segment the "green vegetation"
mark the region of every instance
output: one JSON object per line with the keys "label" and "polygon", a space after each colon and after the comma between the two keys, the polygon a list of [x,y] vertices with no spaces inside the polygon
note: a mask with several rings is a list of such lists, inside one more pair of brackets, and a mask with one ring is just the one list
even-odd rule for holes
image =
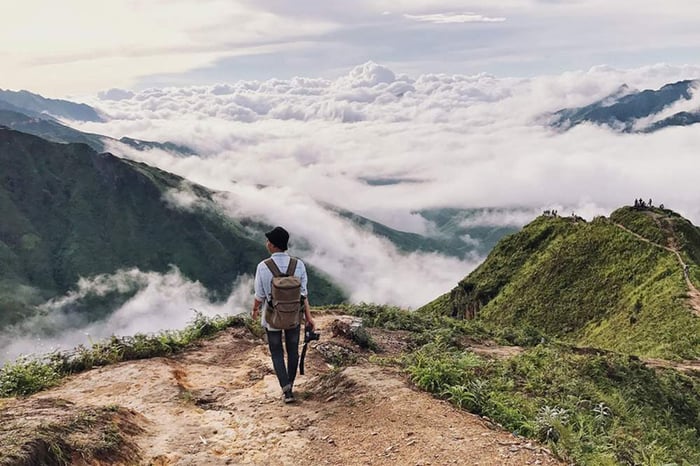
{"label": "green vegetation", "polygon": [[[75,286],[79,278],[114,273],[118,270],[136,267],[144,271],[168,272],[174,264],[188,279],[201,282],[212,294],[212,299],[219,300],[228,296],[237,277],[253,272],[258,262],[266,257],[261,225],[252,228],[206,207],[175,208],[164,199],[165,191],[189,189],[201,199],[210,200],[213,194],[202,187],[187,185],[183,179],[146,165],[95,152],[84,144],[58,144],[15,131],[0,128],[0,213],[0,329],[24,319],[39,304],[53,297],[63,295]],[[313,293],[314,304],[325,304],[344,301],[343,292],[309,264],[309,288]],[[95,321],[109,312],[128,295],[108,298],[101,303],[85,303],[73,310]]]}
{"label": "green vegetation", "polygon": [[534,342],[522,354],[505,359],[484,358],[469,351],[467,344],[482,340],[497,339],[498,326],[489,327],[488,322],[459,320],[433,314],[416,313],[386,306],[361,304],[344,307],[348,313],[362,317],[365,325],[397,330],[412,329],[413,351],[394,363],[404,368],[416,385],[461,408],[490,419],[513,433],[543,442],[560,458],[580,465],[657,465],[666,464],[687,465],[700,463],[700,374],[686,375],[670,369],[652,370],[636,357],[600,350],[580,348],[545,339],[540,345]]}
{"label": "green vegetation", "polygon": [[73,351],[53,353],[42,360],[34,359],[22,359],[15,362],[6,364],[0,368],[0,397],[19,396],[27,396],[55,385],[66,376],[93,368],[123,361],[170,355],[181,351],[198,340],[212,335],[228,327],[247,326],[255,333],[255,324],[248,319],[236,316],[207,318],[198,312],[192,323],[182,330],[162,332],[154,335],[137,334],[133,336],[115,337],[105,341],[95,343],[90,348],[82,346]]}
{"label": "green vegetation", "polygon": [[507,360],[489,360],[443,345],[431,343],[405,358],[404,364],[412,379],[418,386],[452,402],[458,406],[496,421],[510,431],[548,443],[553,451],[563,458],[590,465],[639,464],[698,464],[700,456],[700,380],[669,370],[655,372],[636,359],[612,353],[587,354],[562,346],[540,346]]}
{"label": "green vegetation", "polygon": [[657,244],[664,246],[669,246],[669,239],[673,234],[669,223],[665,220],[670,219],[672,215],[679,219],[680,217],[671,211],[653,208],[642,211],[632,208],[623,208],[615,211],[611,214],[610,219],[612,222],[620,224],[632,231]]}
{"label": "green vegetation", "polygon": [[334,306],[335,309],[340,309],[347,314],[362,318],[364,326],[382,328],[388,330],[401,330],[410,331],[413,347],[419,347],[427,343],[438,341],[461,347],[475,341],[491,340],[499,344],[508,345],[531,346],[538,344],[546,337],[534,327],[528,326],[515,327],[498,325],[476,320],[462,320],[449,318],[445,316],[423,314],[393,306],[360,303]]}
{"label": "green vegetation", "polygon": [[672,369],[655,370],[645,366],[638,356],[675,359],[700,359],[700,321],[690,303],[682,266],[672,249],[678,251],[696,284],[699,278],[700,230],[669,209],[624,207],[614,212],[609,219],[600,217],[588,223],[579,218],[540,217],[515,234],[501,240],[483,264],[456,286],[453,290],[416,311],[417,319],[439,326],[431,332],[444,333],[455,327],[448,316],[467,319],[472,330],[477,328],[491,335],[500,327],[535,330],[544,336],[541,343],[514,357],[500,360],[486,359],[465,351],[458,338],[438,338],[426,340],[401,362],[416,384],[460,407],[496,421],[512,432],[546,442],[559,457],[582,465],[630,464],[700,464],[700,379],[697,372],[687,375]]}
{"label": "green vegetation", "polygon": [[700,319],[694,315],[687,299],[688,291],[680,264],[672,252],[644,241],[614,224],[619,223],[654,242],[661,241],[663,245],[676,243],[691,266],[691,273],[697,273],[697,263],[693,262],[696,248],[700,251],[700,235],[697,229],[675,214],[657,209],[622,208],[613,213],[610,220],[600,217],[591,222],[571,218],[539,217],[520,232],[505,238],[494,249],[485,262],[449,293],[424,306],[418,312],[425,315],[478,316],[476,320],[491,325],[517,327],[530,326],[545,334],[578,345],[586,345],[639,355],[677,359],[700,357]]}

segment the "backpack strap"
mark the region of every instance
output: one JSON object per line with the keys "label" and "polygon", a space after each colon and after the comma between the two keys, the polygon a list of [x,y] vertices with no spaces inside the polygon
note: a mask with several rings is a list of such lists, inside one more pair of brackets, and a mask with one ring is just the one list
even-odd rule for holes
{"label": "backpack strap", "polygon": [[290,277],[293,276],[296,269],[297,264],[297,260],[295,257],[291,257],[287,268],[286,275]]}
{"label": "backpack strap", "polygon": [[283,276],[282,272],[281,272],[276,264],[272,258],[268,259],[264,261],[265,264],[272,273],[274,277],[278,277]]}

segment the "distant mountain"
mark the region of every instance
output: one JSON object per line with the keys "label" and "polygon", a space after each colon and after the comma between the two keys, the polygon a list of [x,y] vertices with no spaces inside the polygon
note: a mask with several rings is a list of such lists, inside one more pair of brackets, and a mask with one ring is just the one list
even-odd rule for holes
{"label": "distant mountain", "polygon": [[690,111],[681,111],[666,117],[662,117],[657,121],[652,121],[648,124],[636,125],[640,120],[652,117],[674,104],[689,100],[692,96],[693,90],[700,87],[700,80],[686,80],[664,86],[658,90],[647,90],[635,92],[625,85],[609,96],[584,107],[560,110],[554,114],[551,123],[555,128],[568,129],[585,122],[609,126],[614,129],[623,132],[652,132],[670,126],[685,126],[700,122],[700,106]]}
{"label": "distant mountain", "polygon": [[[700,229],[670,210],[625,208],[617,209],[609,218],[599,217],[588,223],[582,219],[541,216],[518,232],[501,240],[485,261],[450,292],[423,307],[420,311],[481,319],[501,325],[528,328],[577,344],[627,352],[643,356],[674,358],[700,358],[700,294],[696,289],[700,284]],[[678,259],[687,264],[690,283],[686,283],[684,268]]]}
{"label": "distant mountain", "polygon": [[416,212],[436,227],[436,231],[432,237],[442,241],[446,241],[450,244],[450,248],[455,250],[462,255],[473,251],[481,255],[489,253],[498,242],[505,236],[519,231],[521,227],[515,223],[509,224],[501,222],[487,222],[482,217],[491,214],[513,215],[522,212],[517,208],[474,208],[470,209],[448,208],[422,209]]}
{"label": "distant mountain", "polygon": [[85,133],[71,128],[51,119],[42,118],[36,115],[32,116],[15,111],[0,109],[0,125],[26,133],[35,135],[52,142],[71,143],[83,143],[88,145],[96,151],[101,152],[105,151],[104,139],[110,139],[97,134]]}
{"label": "distant mountain", "polygon": [[[164,198],[164,191],[182,188],[183,179],[152,167],[106,154],[99,154],[84,144],[59,144],[13,130],[0,128],[0,279],[0,328],[20,321],[35,310],[35,306],[52,297],[63,295],[74,287],[79,277],[88,277],[133,267],[146,271],[168,272],[172,263],[190,280],[198,280],[211,291],[214,298],[223,299],[231,292],[233,282],[240,274],[252,272],[258,261],[267,256],[259,231],[211,211],[200,209],[189,211],[173,208]],[[343,293],[309,264],[310,288],[314,290],[314,304],[339,302],[344,299]],[[111,296],[112,303],[96,302],[84,303],[77,311],[92,319],[102,318],[127,297]],[[205,200],[213,194],[202,187],[193,186],[194,192]]]}
{"label": "distant mountain", "polygon": [[[103,117],[93,108],[85,104],[80,104],[64,100],[53,99],[49,99],[25,90],[20,91],[0,90],[0,108],[17,111],[21,113],[34,112],[34,116],[39,113],[45,117],[51,117],[82,121],[88,121],[99,122],[104,121]],[[1,106],[3,101],[14,108],[9,108]]]}
{"label": "distant mountain", "polygon": [[426,219],[434,227],[434,231],[429,234],[425,235],[397,230],[352,212],[329,206],[331,210],[376,235],[387,239],[404,252],[420,251],[425,252],[435,252],[454,257],[464,258],[471,254],[485,256],[502,237],[518,230],[517,226],[502,226],[484,225],[464,226],[467,220],[489,209],[466,209],[444,208],[424,210],[416,213]]}
{"label": "distant mountain", "polygon": [[173,153],[184,155],[196,155],[195,151],[184,145],[177,144],[167,141],[162,143],[158,142],[137,139],[126,137],[122,137],[118,141],[128,145],[129,145],[139,150],[143,150],[158,149]]}
{"label": "distant mountain", "polygon": [[[31,115],[18,110],[3,109],[0,100],[0,125],[37,136],[53,142],[70,143],[85,143],[98,152],[106,151],[105,141],[117,141],[116,139],[93,133],[88,133],[73,129],[51,118],[47,118],[45,114],[32,113]],[[178,145],[167,141],[163,143],[123,137],[118,141],[140,150],[159,149],[181,155],[196,155],[193,150],[183,145]],[[17,108],[8,104],[7,107]]]}

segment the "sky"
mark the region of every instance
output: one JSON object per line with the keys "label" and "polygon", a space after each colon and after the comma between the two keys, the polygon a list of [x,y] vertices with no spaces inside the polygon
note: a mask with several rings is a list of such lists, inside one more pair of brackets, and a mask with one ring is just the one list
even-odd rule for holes
{"label": "sky", "polygon": [[28,89],[49,97],[80,96],[113,88],[141,89],[156,87],[228,83],[243,79],[287,79],[297,76],[337,78],[356,65],[372,61],[388,66],[397,73],[493,74],[499,77],[523,77],[585,69],[602,64],[628,68],[660,63],[678,66],[695,62],[700,41],[700,8],[695,0],[667,0],[662,4],[649,0],[502,0],[497,2],[466,0],[295,1],[271,0],[109,0],[98,2],[86,0],[1,2],[5,4],[0,32],[1,89]]}
{"label": "sky", "polygon": [[[451,289],[485,258],[472,255],[460,258],[424,253],[405,254],[370,232],[358,228],[327,209],[328,204],[356,212],[397,229],[430,235],[435,228],[415,211],[434,208],[486,209],[468,222],[469,226],[523,226],[546,208],[591,219],[642,197],[664,204],[700,224],[700,195],[696,189],[699,167],[700,125],[642,134],[621,134],[609,128],[583,124],[563,133],[547,125],[556,110],[586,105],[616,92],[623,83],[633,90],[654,89],[679,80],[699,78],[700,12],[694,1],[637,2],[506,0],[498,2],[398,1],[349,2],[271,1],[191,1],[47,2],[27,0],[3,11],[5,27],[0,31],[3,65],[0,88],[27,89],[54,98],[65,97],[90,104],[105,116],[105,122],[65,122],[78,129],[111,136],[175,142],[193,148],[198,155],[188,157],[155,150],[143,152],[112,142],[109,151],[180,175],[187,180],[164,198],[173,208],[196,209],[203,206],[188,183],[198,183],[219,192],[211,207],[234,218],[250,217],[289,229],[293,252],[338,282],[354,302],[366,301],[417,308]],[[69,294],[46,303],[41,318],[0,336],[0,360],[38,348],[33,328],[64,328],[67,332],[42,340],[41,348],[64,347],[115,334],[158,331],[166,321],[174,328],[183,327],[197,309],[207,315],[248,312],[252,297],[251,276],[241,277],[227,301],[213,304],[201,284],[188,281],[176,268],[165,274],[135,269],[81,280]],[[94,324],[79,323],[63,308],[73,300],[126,286],[136,286],[139,291],[106,321]],[[700,109],[700,94],[695,89],[692,98],[636,124],[642,128],[676,111]],[[398,184],[370,185],[365,179],[407,180]]]}

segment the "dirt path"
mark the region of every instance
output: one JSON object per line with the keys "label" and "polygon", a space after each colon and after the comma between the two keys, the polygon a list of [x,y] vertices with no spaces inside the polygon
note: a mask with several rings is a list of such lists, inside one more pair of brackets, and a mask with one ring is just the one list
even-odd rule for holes
{"label": "dirt path", "polygon": [[[35,395],[32,400],[62,399],[80,406],[123,406],[137,415],[146,431],[134,437],[143,465],[314,464],[341,465],[445,465],[458,464],[481,465],[548,465],[561,464],[540,446],[489,425],[486,421],[414,389],[396,369],[375,365],[360,357],[357,364],[333,371],[323,360],[318,349],[309,350],[306,363],[307,376],[299,376],[296,390],[299,401],[293,405],[284,405],[265,344],[244,329],[230,329],[195,349],[172,358],[160,358],[122,363],[76,375],[57,388]],[[360,350],[341,337],[331,338],[327,326],[337,317],[323,316],[318,319],[325,344],[342,344],[353,351]],[[401,346],[396,339],[390,346],[400,352]],[[387,332],[385,342],[391,343],[391,333]]]}
{"label": "dirt path", "polygon": [[679,362],[660,359],[654,358],[644,359],[644,361],[648,366],[658,368],[671,368],[680,371],[680,372],[693,373],[697,374],[700,373],[700,360],[686,360]]}
{"label": "dirt path", "polygon": [[694,314],[700,317],[700,292],[693,284],[687,272],[686,265],[681,256],[677,248],[677,240],[674,235],[669,241],[674,247],[665,246],[654,242],[646,238],[618,223],[614,223],[614,225],[634,236],[640,240],[670,252],[675,255],[681,267],[686,284],[687,284],[689,301]]}

